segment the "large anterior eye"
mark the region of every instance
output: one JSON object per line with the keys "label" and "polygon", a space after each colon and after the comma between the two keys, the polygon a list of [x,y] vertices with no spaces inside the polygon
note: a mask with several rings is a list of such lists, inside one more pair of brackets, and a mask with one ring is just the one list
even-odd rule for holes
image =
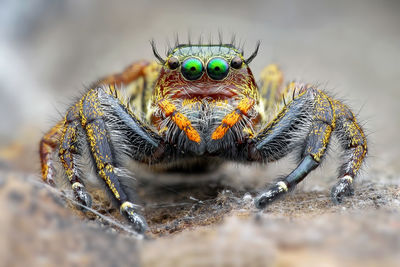
{"label": "large anterior eye", "polygon": [[207,72],[210,78],[214,79],[215,80],[221,80],[226,77],[229,71],[229,66],[226,60],[222,58],[217,57],[210,60],[207,66]]}
{"label": "large anterior eye", "polygon": [[189,80],[195,80],[201,77],[201,76],[203,72],[203,65],[201,61],[199,59],[195,58],[189,58],[182,62],[181,71],[184,77]]}

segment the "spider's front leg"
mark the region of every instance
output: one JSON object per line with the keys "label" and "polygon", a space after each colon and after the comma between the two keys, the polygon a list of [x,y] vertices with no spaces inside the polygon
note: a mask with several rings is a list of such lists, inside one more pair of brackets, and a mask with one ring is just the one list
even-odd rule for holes
{"label": "spider's front leg", "polygon": [[85,188],[84,184],[79,177],[80,176],[77,164],[79,156],[79,145],[77,141],[78,133],[80,129],[79,112],[79,107],[75,105],[69,109],[65,118],[55,125],[49,132],[45,134],[40,143],[39,147],[42,170],[42,177],[44,181],[53,186],[56,186],[54,179],[55,177],[55,172],[53,156],[54,152],[58,150],[58,155],[63,166],[72,188],[76,199],[79,203],[90,208],[92,202],[91,198]]}
{"label": "spider's front leg", "polygon": [[351,111],[344,105],[338,101],[334,100],[321,91],[313,88],[302,88],[298,93],[281,111],[272,122],[267,125],[251,142],[249,153],[252,160],[268,162],[282,158],[295,149],[300,148],[301,160],[299,164],[288,176],[257,196],[255,203],[256,207],[263,208],[292,189],[320,164],[326,152],[332,133],[336,133],[343,147],[345,161],[341,168],[339,182],[332,188],[332,197],[335,202],[340,202],[343,196],[351,194],[353,179],[357,174],[366,155],[367,150],[366,139],[362,130]]}
{"label": "spider's front leg", "polygon": [[[81,124],[86,134],[90,149],[91,154],[95,163],[97,173],[104,181],[119,204],[121,213],[132,223],[135,230],[140,233],[144,232],[148,228],[145,219],[138,213],[136,206],[130,200],[121,183],[118,173],[119,163],[117,158],[117,154],[125,154],[136,160],[149,162],[154,161],[164,152],[161,138],[145,125],[121,103],[118,99],[113,96],[113,92],[109,92],[110,88],[97,88],[91,90],[83,97],[79,103],[80,109],[79,111]],[[114,132],[118,135],[119,141],[124,147],[122,151],[116,151],[111,140],[111,132]]]}
{"label": "spider's front leg", "polygon": [[[134,92],[129,92],[131,97],[141,98],[146,85],[151,86],[158,73],[158,65],[142,61],[132,64],[123,73],[109,76],[98,82],[103,88],[93,89],[86,93],[80,101],[69,109],[65,118],[55,126],[42,138],[39,147],[43,181],[55,186],[54,180],[55,172],[53,165],[53,154],[57,151],[74,193],[76,200],[84,206],[91,206],[91,198],[85,187],[82,177],[84,173],[80,170],[79,158],[84,145],[89,145],[92,158],[95,162],[97,173],[106,183],[115,198],[119,203],[121,212],[134,224],[136,231],[143,232],[146,227],[145,221],[136,211],[137,206],[132,203],[121,185],[118,174],[119,162],[116,157],[120,154],[126,154],[139,161],[155,161],[158,155],[163,155],[163,148],[159,136],[154,133],[122,104],[118,99],[118,93],[115,88],[124,85],[130,86],[129,82],[134,84],[133,88],[140,88]],[[118,141],[125,142],[122,149],[116,151],[110,139],[110,132],[116,132],[120,137]],[[108,126],[106,122],[110,114],[113,124]],[[82,135],[88,142],[80,142]],[[106,107],[107,111],[102,109]]]}

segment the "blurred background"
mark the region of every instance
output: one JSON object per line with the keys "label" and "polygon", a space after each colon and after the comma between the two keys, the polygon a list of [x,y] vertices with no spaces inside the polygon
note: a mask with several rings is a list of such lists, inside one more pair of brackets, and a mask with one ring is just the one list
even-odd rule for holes
{"label": "blurred background", "polygon": [[201,35],[205,41],[211,37],[217,40],[219,30],[228,42],[233,34],[244,43],[245,53],[250,54],[257,40],[261,40],[260,53],[251,65],[256,76],[262,67],[272,62],[278,63],[284,71],[286,80],[296,79],[319,84],[347,101],[359,115],[370,135],[372,156],[376,157],[373,162],[380,161],[395,167],[400,152],[397,136],[400,125],[399,108],[397,104],[400,94],[398,86],[400,81],[399,54],[400,34],[399,1],[261,1],[121,1],[114,3],[107,1],[78,1],[44,0],[22,1],[3,0],[0,5],[0,112],[2,119],[0,126],[0,146],[7,146],[17,138],[25,140],[29,137],[45,131],[53,124],[80,93],[92,82],[105,75],[119,71],[137,59],[154,59],[148,41],[154,37],[161,52],[165,52],[166,40],[173,42],[176,34],[185,42],[189,31],[194,40]]}
{"label": "blurred background", "polygon": [[286,81],[293,80],[315,83],[342,99],[351,106],[364,126],[369,137],[370,151],[366,180],[394,185],[400,185],[400,144],[398,137],[400,130],[400,87],[400,2],[395,0],[313,1],[237,1],[229,0],[177,1],[125,1],[89,0],[83,1],[39,0],[25,1],[1,0],[0,8],[0,169],[35,174],[39,172],[37,149],[40,138],[64,113],[67,107],[95,80],[105,75],[119,71],[135,60],[154,58],[148,41],[154,38],[162,54],[166,49],[167,39],[173,44],[176,34],[183,43],[187,40],[188,32],[196,40],[201,35],[206,42],[210,38],[216,41],[220,30],[228,43],[233,33],[244,45],[245,54],[251,53],[257,41],[261,41],[260,52],[251,65],[256,78],[262,68],[270,63],[278,63],[284,71]]}

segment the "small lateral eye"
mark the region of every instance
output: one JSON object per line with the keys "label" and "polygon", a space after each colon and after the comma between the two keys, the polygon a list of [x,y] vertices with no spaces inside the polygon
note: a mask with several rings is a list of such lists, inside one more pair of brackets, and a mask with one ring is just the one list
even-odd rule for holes
{"label": "small lateral eye", "polygon": [[228,74],[229,70],[229,66],[226,60],[222,58],[218,57],[211,59],[208,63],[207,68],[207,72],[210,78],[216,80],[221,80],[225,78]]}
{"label": "small lateral eye", "polygon": [[231,64],[230,64],[232,68],[238,69],[242,67],[243,61],[239,56],[235,56],[231,61]]}
{"label": "small lateral eye", "polygon": [[170,69],[177,69],[179,66],[180,65],[179,61],[176,57],[172,57],[168,59],[168,65]]}
{"label": "small lateral eye", "polygon": [[182,64],[181,71],[184,77],[188,80],[196,80],[200,78],[202,76],[203,72],[203,66],[202,61],[196,58],[189,58],[185,60],[184,60]]}

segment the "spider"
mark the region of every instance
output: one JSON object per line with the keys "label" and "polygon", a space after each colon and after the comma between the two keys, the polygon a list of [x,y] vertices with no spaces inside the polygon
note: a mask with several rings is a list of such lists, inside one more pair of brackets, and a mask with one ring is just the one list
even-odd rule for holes
{"label": "spider", "polygon": [[86,188],[79,161],[82,151],[87,148],[93,160],[97,176],[101,178],[118,204],[121,212],[132,225],[135,231],[142,233],[148,229],[146,222],[128,189],[121,181],[128,159],[158,168],[168,169],[180,167],[202,166],[202,168],[225,161],[269,163],[280,159],[294,151],[298,156],[298,165],[291,173],[254,197],[254,205],[261,210],[291,190],[322,162],[333,135],[337,137],[343,151],[343,162],[340,168],[338,181],[331,191],[332,200],[338,203],[353,193],[353,180],[359,172],[367,153],[367,143],[366,138],[352,111],[344,104],[330,96],[324,91],[312,85],[292,82],[283,87],[283,75],[277,65],[272,64],[263,69],[260,80],[257,84],[249,67],[250,62],[256,57],[260,43],[249,57],[245,59],[243,51],[232,44],[177,44],[169,50],[166,59],[160,57],[152,41],[152,50],[158,62],[139,61],[126,68],[123,72],[109,76],[97,82],[74,104],[69,108],[64,118],[45,134],[40,143],[40,157],[44,182],[54,185],[54,155],[56,151],[71,185],[76,200],[85,206],[91,206],[92,200]]}

